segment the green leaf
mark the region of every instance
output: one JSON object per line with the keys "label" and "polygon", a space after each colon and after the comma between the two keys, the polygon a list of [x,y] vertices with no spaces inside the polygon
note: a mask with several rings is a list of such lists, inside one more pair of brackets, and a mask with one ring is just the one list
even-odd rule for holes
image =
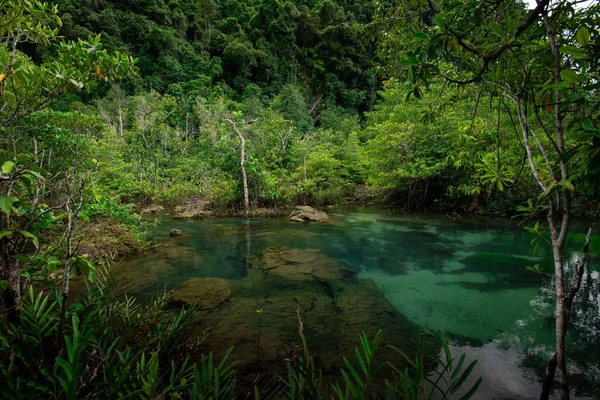
{"label": "green leaf", "polygon": [[39,247],[39,241],[37,237],[30,232],[22,230],[20,231],[16,231],[21,234],[27,238],[30,239],[36,248]]}
{"label": "green leaf", "polygon": [[96,269],[94,263],[86,256],[88,255],[81,255],[83,256],[79,256],[75,257],[76,262],[84,268],[89,271],[93,271]]}
{"label": "green leaf", "polygon": [[99,202],[102,200],[102,196],[99,191],[95,188],[92,188],[92,193],[96,201]]}
{"label": "green leaf", "polygon": [[459,400],[467,400],[471,398],[476,392],[482,382],[482,378],[480,377],[467,393],[461,397],[460,398]]}
{"label": "green leaf", "polygon": [[413,68],[409,68],[407,71],[407,81],[410,82],[414,82]]}
{"label": "green leaf", "polygon": [[12,171],[13,167],[17,164],[13,161],[9,160],[4,162],[1,168],[3,174],[8,174]]}
{"label": "green leaf", "polygon": [[559,51],[564,54],[573,55],[579,55],[584,54],[583,50],[577,47],[568,45],[566,46],[562,46]]}
{"label": "green leaf", "polygon": [[590,40],[590,34],[588,29],[584,26],[582,26],[577,32],[575,37],[578,43],[583,46],[586,47]]}
{"label": "green leaf", "polygon": [[490,22],[490,24],[488,25],[491,31],[497,36],[501,38],[504,36],[504,33],[501,25],[495,22]]}
{"label": "green leaf", "polygon": [[13,233],[13,231],[5,230],[1,231],[0,232],[0,239],[1,239],[7,236],[10,237]]}
{"label": "green leaf", "polygon": [[560,72],[560,74],[561,78],[566,81],[571,82],[582,82],[584,78],[575,72],[569,69],[565,69]]}
{"label": "green leaf", "polygon": [[[450,394],[454,394],[462,385],[470,374],[476,365],[478,361],[479,360],[476,360],[471,363],[463,373],[460,378],[451,385],[449,389]],[[476,382],[476,386],[480,386],[477,384]]]}
{"label": "green leaf", "polygon": [[423,98],[422,93],[419,88],[420,87],[415,87],[413,91],[415,97],[419,99]]}
{"label": "green leaf", "polygon": [[576,191],[573,185],[570,181],[564,179],[560,181],[560,183],[563,187],[572,192]]}
{"label": "green leaf", "polygon": [[466,355],[463,353],[460,358],[458,363],[455,368],[454,371],[451,376],[451,379],[454,380],[460,371],[464,362]]}
{"label": "green leaf", "polygon": [[415,39],[418,40],[422,41],[427,40],[429,39],[428,35],[423,32],[416,32],[414,35]]}
{"label": "green leaf", "polygon": [[13,206],[13,205],[18,199],[14,197],[8,196],[0,196],[0,208],[4,213],[9,214]]}
{"label": "green leaf", "polygon": [[416,57],[412,56],[411,56],[404,59],[400,62],[400,65],[404,66],[417,65],[419,64],[419,62]]}

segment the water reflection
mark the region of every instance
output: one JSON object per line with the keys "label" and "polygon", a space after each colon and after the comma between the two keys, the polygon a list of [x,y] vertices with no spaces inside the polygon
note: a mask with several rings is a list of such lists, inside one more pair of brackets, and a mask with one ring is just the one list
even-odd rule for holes
{"label": "water reflection", "polygon": [[[592,271],[588,268],[584,273],[580,290],[574,300],[569,330],[567,336],[567,359],[570,378],[575,384],[579,383],[577,397],[593,394],[600,386],[600,348],[599,344],[600,330],[600,277],[598,271]],[[525,357],[519,365],[524,368],[542,365],[552,356],[554,349],[554,307],[554,284],[550,278],[541,286],[539,294],[531,299],[528,313],[515,324],[515,328],[500,337],[504,346],[523,349]],[[580,262],[580,254],[574,253],[565,265],[565,276],[570,283],[569,288],[575,283],[575,268]]]}

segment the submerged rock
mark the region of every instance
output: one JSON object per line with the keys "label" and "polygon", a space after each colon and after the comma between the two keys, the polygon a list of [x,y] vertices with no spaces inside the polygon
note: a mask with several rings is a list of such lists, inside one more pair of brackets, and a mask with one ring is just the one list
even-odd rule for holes
{"label": "submerged rock", "polygon": [[320,221],[324,221],[328,219],[328,217],[326,213],[316,210],[309,206],[296,206],[295,210],[290,214],[290,220],[298,222]]}
{"label": "submerged rock", "polygon": [[170,232],[170,236],[173,237],[180,236],[182,235],[182,231],[178,229],[172,229]]}
{"label": "submerged rock", "polygon": [[[234,345],[234,358],[239,361],[240,372],[255,367],[258,344],[260,348],[260,364],[269,366],[277,374],[284,374],[283,361],[288,358],[295,345],[300,345],[298,334],[298,312],[302,320],[305,336],[312,352],[317,356],[325,374],[334,373],[344,365],[343,357],[352,355],[359,342],[359,335],[364,330],[371,339],[378,329],[384,329],[386,343],[398,346],[411,355],[413,347],[410,343],[417,333],[417,329],[391,306],[371,281],[354,279],[334,284],[324,291],[321,284],[296,281],[291,284],[282,285],[267,276],[265,289],[259,282],[230,281],[232,292],[227,301],[222,303],[219,309],[200,311],[193,316],[197,324],[207,327],[203,351],[212,351],[218,357]],[[403,368],[407,363],[399,356],[387,351],[383,345],[379,355]],[[259,327],[257,310],[261,310],[260,315],[261,342],[257,342]]]}
{"label": "submerged rock", "polygon": [[319,250],[313,249],[293,249],[277,246],[266,250],[263,254],[261,267],[270,274],[296,281],[312,281],[316,280],[325,281],[335,281],[354,276],[354,271],[344,267],[337,261],[322,254]]}
{"label": "submerged rock", "polygon": [[[363,330],[372,338],[379,328],[384,330],[386,344],[392,344],[412,354],[410,342],[416,335],[417,329],[388,303],[382,293],[370,280],[358,279],[353,271],[342,262],[332,259],[314,249],[298,249],[275,246],[249,258],[248,276],[242,279],[228,280],[217,278],[191,278],[170,291],[175,304],[197,304],[196,312],[192,316],[191,325],[200,342],[191,358],[199,357],[210,350],[218,360],[233,345],[234,351],[231,357],[239,361],[240,376],[255,377],[258,350],[258,367],[271,370],[275,376],[285,374],[285,359],[301,345],[298,335],[298,312],[301,317],[307,342],[314,355],[319,358],[324,374],[336,374],[344,364],[343,357],[352,355]],[[166,246],[154,252],[163,252],[157,261],[157,254],[149,252],[147,258],[138,264],[135,271],[128,269],[129,282],[146,286],[148,279],[155,286],[163,286],[173,276],[189,275],[181,260],[197,257],[193,264],[202,264],[202,255],[193,249],[176,246]],[[400,368],[406,366],[402,358],[382,346],[380,355]]]}
{"label": "submerged rock", "polygon": [[191,278],[171,291],[173,301],[189,305],[193,304],[197,304],[199,310],[210,310],[216,308],[230,296],[231,292],[229,288],[227,280],[219,278]]}
{"label": "submerged rock", "polygon": [[134,257],[127,258],[116,265],[113,271],[114,276],[120,287],[127,290],[127,292],[148,302],[156,294],[157,288],[171,288],[183,281],[176,278],[184,273],[189,274],[189,269],[197,269],[206,264],[205,256],[193,248],[173,245],[161,245],[147,250]]}

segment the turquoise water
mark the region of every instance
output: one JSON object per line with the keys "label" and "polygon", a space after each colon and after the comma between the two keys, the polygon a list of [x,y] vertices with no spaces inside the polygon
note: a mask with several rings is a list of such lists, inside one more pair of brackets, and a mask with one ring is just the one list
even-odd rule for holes
{"label": "turquoise water", "polygon": [[[164,215],[160,224],[151,229],[150,237],[161,241],[167,245],[124,262],[121,268],[134,278],[130,292],[142,298],[148,298],[163,289],[171,290],[191,278],[223,278],[235,287],[235,281],[246,287],[231,303],[243,309],[241,298],[254,296],[256,307],[269,307],[269,298],[282,293],[281,287],[269,287],[271,281],[257,281],[252,276],[253,263],[272,249],[317,249],[323,260],[332,259],[355,273],[356,282],[372,282],[382,297],[401,317],[404,326],[416,335],[422,332],[444,332],[452,342],[452,350],[480,360],[477,371],[485,379],[477,398],[529,399],[538,397],[539,377],[551,352],[553,341],[553,303],[549,277],[527,271],[525,267],[538,264],[547,272],[551,272],[551,249],[541,245],[534,256],[530,242],[533,237],[511,220],[477,218],[450,219],[444,215],[387,215],[375,213],[332,213],[327,223],[301,224],[284,220],[173,220]],[[577,397],[584,397],[600,391],[600,284],[597,269],[598,257],[593,257],[582,290],[578,296],[572,331],[569,337],[570,368]],[[167,238],[172,227],[185,232],[181,237]],[[303,283],[292,290],[314,290],[313,286]],[[319,324],[327,324],[328,318],[320,316]],[[322,301],[316,294],[312,303]],[[378,324],[374,315],[369,324]],[[331,307],[326,304],[324,309],[328,314]],[[578,253],[571,253],[574,262]],[[574,241],[581,241],[581,234]]]}

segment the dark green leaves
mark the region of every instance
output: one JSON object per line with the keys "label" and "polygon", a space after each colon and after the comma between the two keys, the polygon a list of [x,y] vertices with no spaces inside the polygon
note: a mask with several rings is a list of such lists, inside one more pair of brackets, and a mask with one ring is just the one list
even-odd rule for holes
{"label": "dark green leaves", "polygon": [[588,29],[584,26],[582,26],[577,32],[575,37],[578,43],[582,46],[587,46],[590,40],[590,34]]}
{"label": "dark green leaves", "polygon": [[569,69],[565,69],[559,72],[562,79],[569,82],[574,82],[578,83],[583,81],[584,77],[580,75],[573,71]]}
{"label": "dark green leaves", "polygon": [[416,32],[414,35],[415,39],[420,41],[424,41],[429,39],[429,36],[423,32]]}
{"label": "dark green leaves", "polygon": [[492,21],[488,25],[490,29],[497,37],[502,38],[504,35],[504,33],[501,25],[496,22]]}
{"label": "dark green leaves", "polygon": [[10,213],[12,209],[14,204],[18,201],[18,198],[10,196],[0,196],[0,210],[5,213],[8,214]]}

